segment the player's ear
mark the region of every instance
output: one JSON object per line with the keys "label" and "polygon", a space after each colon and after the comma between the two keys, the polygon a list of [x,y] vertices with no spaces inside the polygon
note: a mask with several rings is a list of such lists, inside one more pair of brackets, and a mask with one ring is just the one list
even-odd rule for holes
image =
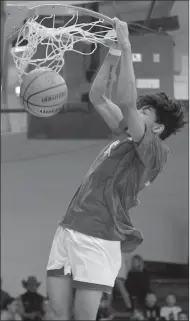
{"label": "player's ear", "polygon": [[162,124],[158,124],[154,126],[153,129],[152,129],[155,134],[161,134],[165,128],[166,127]]}

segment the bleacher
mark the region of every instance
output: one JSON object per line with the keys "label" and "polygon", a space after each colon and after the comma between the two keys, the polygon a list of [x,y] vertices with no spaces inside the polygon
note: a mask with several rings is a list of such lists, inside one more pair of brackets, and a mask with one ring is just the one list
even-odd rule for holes
{"label": "bleacher", "polygon": [[[177,302],[180,307],[188,314],[189,310],[189,284],[188,265],[182,264],[175,264],[169,263],[171,264],[156,262],[145,262],[147,268],[150,272],[152,276],[151,286],[151,290],[157,294],[158,300],[158,305],[161,306],[165,305],[165,298],[167,294],[171,292],[175,294],[177,298]],[[114,315],[114,319],[119,319],[123,320],[127,318],[131,313],[126,307],[122,298],[121,294],[116,291],[112,305],[113,310],[115,311]]]}

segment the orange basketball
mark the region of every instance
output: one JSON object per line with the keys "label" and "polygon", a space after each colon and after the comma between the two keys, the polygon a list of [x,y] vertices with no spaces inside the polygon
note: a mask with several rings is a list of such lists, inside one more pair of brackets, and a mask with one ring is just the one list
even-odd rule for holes
{"label": "orange basketball", "polygon": [[68,94],[68,90],[65,81],[61,76],[61,75],[50,69],[44,68],[45,69],[36,69],[23,76],[23,81],[20,90],[20,94],[21,100],[25,107],[28,112],[35,116],[40,117],[50,117],[60,112],[64,105],[67,100]]}

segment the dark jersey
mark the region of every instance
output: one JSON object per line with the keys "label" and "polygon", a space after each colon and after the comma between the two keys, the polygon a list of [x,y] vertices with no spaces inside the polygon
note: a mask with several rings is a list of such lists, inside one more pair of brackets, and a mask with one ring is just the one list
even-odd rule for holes
{"label": "dark jersey", "polygon": [[73,198],[66,213],[60,222],[63,226],[91,236],[108,240],[117,240],[121,241],[123,252],[132,252],[143,240],[142,234],[132,224],[129,214],[129,210],[138,204],[137,196],[140,190],[144,188],[147,182],[152,182],[160,172],[167,159],[168,149],[157,136],[150,130],[146,128],[144,136],[140,143],[134,143],[130,137],[126,134],[124,138],[114,141],[103,149],[98,156],[88,172]]}
{"label": "dark jersey", "polygon": [[160,310],[159,306],[156,305],[152,307],[146,306],[144,308],[144,314],[145,320],[150,321],[156,321],[160,320]]}
{"label": "dark jersey", "polygon": [[[43,308],[43,304],[44,300],[43,296],[35,292],[31,292],[27,291],[27,292],[20,296],[20,297],[22,304],[25,313],[39,312],[39,317],[36,316],[35,320],[41,320],[44,313]],[[24,320],[28,320],[30,318],[26,317],[22,319]]]}
{"label": "dark jersey", "polygon": [[128,273],[127,278],[125,281],[125,286],[131,298],[135,297],[140,305],[143,304],[144,304],[146,295],[150,290],[150,276],[147,270],[140,271],[136,271],[130,270]]}

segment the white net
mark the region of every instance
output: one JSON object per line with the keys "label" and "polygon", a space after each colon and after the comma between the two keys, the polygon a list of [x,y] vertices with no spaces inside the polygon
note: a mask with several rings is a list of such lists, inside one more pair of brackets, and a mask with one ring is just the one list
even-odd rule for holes
{"label": "white net", "polygon": [[[103,19],[99,19],[95,21],[82,23],[78,23],[78,13],[73,15],[67,23],[60,27],[55,28],[55,14],[44,18],[38,23],[39,16],[33,17],[28,19],[20,30],[17,39],[15,47],[11,51],[15,64],[19,72],[19,77],[22,81],[22,77],[26,72],[28,66],[32,65],[34,69],[37,68],[47,67],[59,73],[64,65],[64,55],[66,51],[74,51],[83,55],[89,55],[93,54],[99,44],[109,47],[108,40],[116,41],[116,33],[112,26],[106,26]],[[83,42],[87,44],[94,44],[93,49],[89,52],[85,52],[79,49],[77,49],[75,45],[80,42]],[[45,46],[45,55],[41,58],[36,58],[35,55],[38,49],[39,44]],[[44,19],[52,19],[52,28],[49,28],[43,25]],[[17,50],[24,40],[27,42],[22,54]]]}

